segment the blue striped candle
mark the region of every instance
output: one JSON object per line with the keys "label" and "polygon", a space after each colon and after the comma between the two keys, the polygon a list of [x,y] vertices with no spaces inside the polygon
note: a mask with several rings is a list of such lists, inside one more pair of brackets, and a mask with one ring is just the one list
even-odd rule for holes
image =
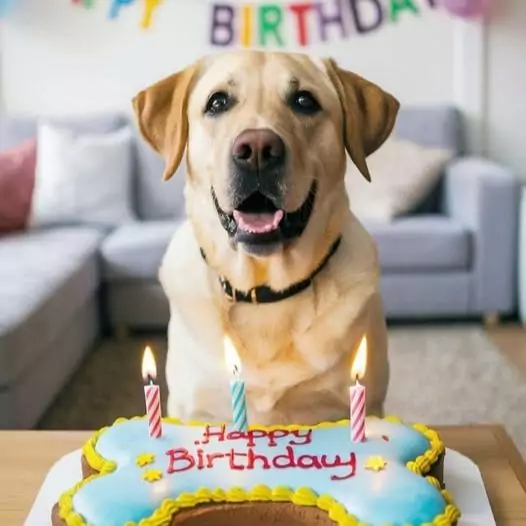
{"label": "blue striped candle", "polygon": [[245,391],[245,384],[243,380],[237,378],[230,381],[230,388],[232,403],[233,426],[236,431],[247,431],[248,424]]}
{"label": "blue striped candle", "polygon": [[224,350],[227,366],[231,372],[232,376],[230,383],[230,389],[233,420],[233,426],[236,431],[246,431],[248,427],[248,422],[246,402],[245,383],[240,377],[241,368],[239,356],[230,339],[225,336],[224,341]]}

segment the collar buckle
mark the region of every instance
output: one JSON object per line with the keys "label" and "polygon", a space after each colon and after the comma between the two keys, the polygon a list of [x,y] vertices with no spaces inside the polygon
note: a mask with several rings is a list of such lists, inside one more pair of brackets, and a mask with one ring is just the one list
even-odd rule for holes
{"label": "collar buckle", "polygon": [[219,281],[224,293],[226,297],[229,301],[233,302],[235,301],[236,293],[235,289],[233,289],[230,285],[228,281],[222,277],[219,277]]}
{"label": "collar buckle", "polygon": [[258,303],[257,292],[257,287],[256,289],[255,287],[250,290],[250,300],[252,304],[256,304]]}

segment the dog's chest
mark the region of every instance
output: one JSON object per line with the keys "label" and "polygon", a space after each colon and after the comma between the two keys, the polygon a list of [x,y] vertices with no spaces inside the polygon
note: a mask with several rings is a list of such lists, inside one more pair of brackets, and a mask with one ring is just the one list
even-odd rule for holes
{"label": "dog's chest", "polygon": [[304,307],[293,309],[284,301],[270,304],[253,305],[249,304],[235,304],[229,309],[226,317],[227,329],[232,332],[240,347],[240,351],[252,365],[261,365],[278,356],[283,349],[297,341],[299,336],[311,326],[315,318],[314,309]]}
{"label": "dog's chest", "polygon": [[349,328],[342,323],[335,332],[328,324],[328,318],[318,315],[312,302],[299,300],[292,305],[286,301],[256,306],[237,304],[231,307],[226,318],[226,329],[230,334],[238,350],[243,366],[244,375],[249,386],[255,391],[262,390],[266,393],[279,392],[299,383],[325,373],[345,350],[341,348],[347,340]]}

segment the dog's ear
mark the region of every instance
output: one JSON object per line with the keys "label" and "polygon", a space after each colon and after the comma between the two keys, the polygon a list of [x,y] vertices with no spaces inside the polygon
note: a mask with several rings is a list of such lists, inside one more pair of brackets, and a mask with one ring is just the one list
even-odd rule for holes
{"label": "dog's ear", "polygon": [[356,166],[367,180],[371,181],[366,158],[380,147],[389,136],[393,128],[399,108],[399,101],[376,85],[353,73],[340,68],[334,60],[328,58],[325,62],[328,73],[338,93],[342,105],[344,116],[344,138],[347,151]]}
{"label": "dog's ear", "polygon": [[140,92],[133,98],[133,106],[140,131],[145,140],[159,153],[165,158],[165,170],[163,176],[164,180],[170,179],[180,164],[188,139],[188,126],[187,105],[192,79],[197,68],[196,63],[154,84]]}

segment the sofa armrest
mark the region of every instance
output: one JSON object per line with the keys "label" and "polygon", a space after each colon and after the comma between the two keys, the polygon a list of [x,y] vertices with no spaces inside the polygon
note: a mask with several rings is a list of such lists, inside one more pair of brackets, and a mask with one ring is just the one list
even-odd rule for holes
{"label": "sofa armrest", "polygon": [[472,245],[472,260],[474,276],[470,309],[483,313],[510,313],[516,306],[518,239],[519,183],[514,174],[509,170],[483,158],[459,158],[450,164],[446,170],[444,192],[444,207],[447,214],[470,229],[473,236]]}

